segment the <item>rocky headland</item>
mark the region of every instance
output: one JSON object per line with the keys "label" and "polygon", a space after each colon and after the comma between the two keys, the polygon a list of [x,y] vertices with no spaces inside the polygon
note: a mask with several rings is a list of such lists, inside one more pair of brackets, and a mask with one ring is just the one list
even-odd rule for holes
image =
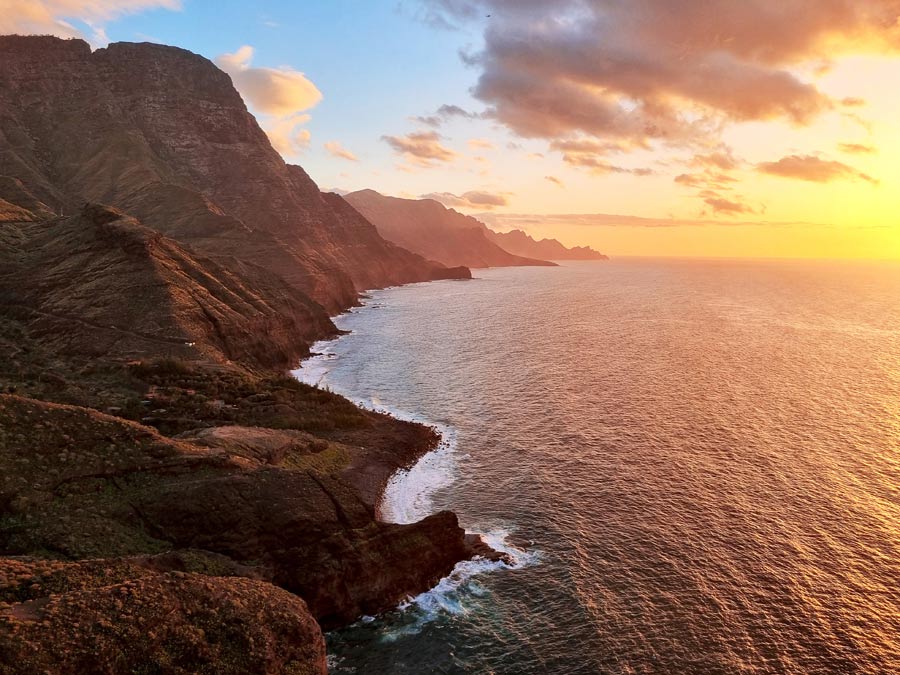
{"label": "rocky headland", "polygon": [[383,239],[369,221],[338,195],[322,193],[300,167],[284,164],[226,76],[206,59],[181,49],[151,44],[115,44],[95,51],[78,39],[0,36],[0,447],[0,673],[325,673],[323,631],[387,609],[434,584],[461,560],[487,550],[466,536],[453,513],[441,512],[408,526],[378,522],[374,506],[389,476],[437,445],[434,430],[358,408],[334,394],[301,384],[286,374],[307,352],[312,341],[337,333],[328,316],[354,304],[363,289],[416,281],[470,277],[468,269],[432,262]]}

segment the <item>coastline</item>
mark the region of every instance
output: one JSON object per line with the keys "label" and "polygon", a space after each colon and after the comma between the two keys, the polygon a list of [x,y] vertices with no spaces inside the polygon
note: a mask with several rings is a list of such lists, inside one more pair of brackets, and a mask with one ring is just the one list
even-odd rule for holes
{"label": "coastline", "polygon": [[[341,357],[333,348],[355,332],[346,327],[340,319],[382,306],[384,299],[372,294],[417,286],[417,283],[366,290],[359,304],[331,317],[339,329],[339,335],[311,344],[310,353],[291,374],[303,383],[326,389],[350,401],[359,408],[428,429],[434,434],[434,442],[419,448],[419,452],[384,458],[362,456],[342,474],[361,492],[366,491],[379,521],[394,524],[410,524],[431,516],[442,508],[433,503],[433,495],[456,482],[457,430],[449,425],[434,421],[423,415],[369,399],[356,392],[337,387],[326,378],[333,368],[327,366]],[[432,587],[400,603],[396,609],[417,608],[414,630],[418,630],[442,611],[452,614],[465,611],[453,597],[475,576],[500,569],[514,570],[537,563],[541,553],[520,548],[509,541],[510,531],[501,527],[490,528],[486,531],[471,531],[462,524],[471,556],[460,561]],[[361,617],[364,622],[371,621],[371,617]]]}
{"label": "coastline", "polygon": [[[401,446],[395,446],[391,453],[379,452],[371,448],[356,454],[341,475],[350,482],[375,512],[379,521],[394,524],[409,524],[432,514],[429,506],[421,506],[414,511],[385,504],[391,487],[401,475],[413,471],[424,462],[438,460],[442,465],[440,469],[444,476],[441,486],[432,486],[432,491],[453,481],[446,473],[452,470],[452,453],[455,447],[455,431],[446,425],[435,422],[417,414],[372,402],[351,392],[333,388],[326,383],[327,390],[349,401],[362,410],[406,423],[422,431],[421,437]],[[290,375],[304,384],[320,388],[330,369],[321,366],[337,356],[327,349],[353,333],[339,326],[340,319],[371,307],[366,301],[373,301],[372,293],[395,289],[401,286],[390,286],[383,288],[366,290],[359,295],[359,303],[330,317],[338,328],[337,334],[317,341],[309,346],[309,353],[296,368],[290,370]],[[406,283],[403,287],[415,286]],[[418,283],[436,283],[431,281]]]}

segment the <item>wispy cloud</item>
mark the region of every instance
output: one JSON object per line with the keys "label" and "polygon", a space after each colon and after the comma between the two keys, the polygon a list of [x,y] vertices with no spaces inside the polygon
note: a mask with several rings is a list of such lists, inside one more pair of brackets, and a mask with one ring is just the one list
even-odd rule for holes
{"label": "wispy cloud", "polygon": [[509,193],[497,193],[480,190],[475,190],[458,195],[448,192],[432,193],[421,195],[420,198],[436,200],[449,207],[472,209],[491,209],[507,205]]}
{"label": "wispy cloud", "polygon": [[825,183],[843,179],[858,179],[874,184],[879,183],[875,178],[839,161],[823,159],[814,155],[790,155],[776,161],[759,163],[756,168],[759,172],[776,176],[801,180],[812,182]]}
{"label": "wispy cloud", "polygon": [[840,151],[849,154],[873,154],[877,152],[877,149],[873,146],[865,144],[853,143],[839,143],[838,147]]}
{"label": "wispy cloud", "polygon": [[545,230],[557,227],[626,227],[649,228],[702,227],[768,227],[789,228],[793,227],[812,228],[830,228],[835,226],[830,224],[799,221],[769,221],[758,219],[749,219],[739,220],[704,217],[696,218],[652,218],[629,215],[596,213],[590,214],[529,214],[483,213],[477,217],[490,225],[496,225],[504,230],[515,229],[531,230],[535,228]]}
{"label": "wispy cloud", "polygon": [[493,142],[487,139],[481,138],[472,138],[467,141],[467,145],[474,150],[492,150],[496,148]]}
{"label": "wispy cloud", "polygon": [[440,163],[445,163],[453,161],[458,157],[457,153],[445,147],[441,142],[442,137],[435,131],[429,132],[413,132],[403,136],[396,136],[386,135],[381,138],[399,154],[403,156],[411,164],[425,168],[431,168]]}
{"label": "wispy cloud", "polygon": [[324,142],[324,147],[332,156],[350,161],[358,161],[358,159],[354,153],[343,147],[341,143],[336,141],[330,141],[325,143]]}
{"label": "wispy cloud", "polygon": [[482,115],[465,110],[458,105],[444,104],[439,107],[433,114],[413,117],[413,120],[418,122],[435,128],[439,127],[445,122],[454,118],[471,119],[479,119]]}

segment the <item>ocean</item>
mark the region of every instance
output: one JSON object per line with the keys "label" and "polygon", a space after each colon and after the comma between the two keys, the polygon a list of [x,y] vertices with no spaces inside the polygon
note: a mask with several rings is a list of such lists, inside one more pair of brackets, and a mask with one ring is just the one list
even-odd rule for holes
{"label": "ocean", "polygon": [[444,444],[390,484],[380,509],[383,519],[406,523],[445,507],[458,512],[462,524],[510,554],[510,564],[467,561],[430,593],[327,636],[332,674],[474,673],[483,674],[900,673],[900,266],[886,263],[622,259],[609,262],[566,262],[560,267],[477,270],[473,281],[432,282],[371,292],[363,305],[335,320],[349,334],[314,348],[322,354],[307,361],[297,375],[371,407],[438,426]]}

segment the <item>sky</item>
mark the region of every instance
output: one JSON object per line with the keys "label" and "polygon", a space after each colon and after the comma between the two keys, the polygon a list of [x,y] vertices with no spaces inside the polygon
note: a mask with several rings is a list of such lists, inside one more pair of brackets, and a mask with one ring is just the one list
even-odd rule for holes
{"label": "sky", "polygon": [[323,189],[352,190],[371,188],[393,196],[434,198],[503,230],[518,227],[537,237],[554,237],[569,245],[590,245],[610,255],[900,259],[900,0],[314,0],[257,2],[198,0],[0,0],[0,33],[47,33],[87,39],[96,49],[114,41],[152,41],[186,48],[211,59],[228,74],[286,161],[302,165]]}

